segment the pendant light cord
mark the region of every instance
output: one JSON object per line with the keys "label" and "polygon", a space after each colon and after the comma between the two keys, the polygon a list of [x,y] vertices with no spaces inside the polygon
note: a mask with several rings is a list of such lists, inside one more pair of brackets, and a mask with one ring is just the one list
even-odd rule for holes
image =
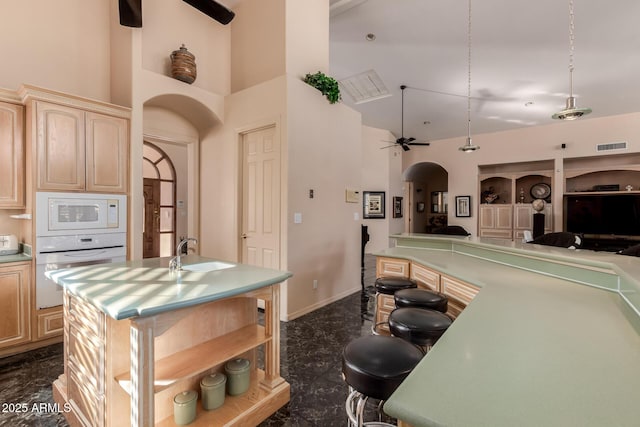
{"label": "pendant light cord", "polygon": [[574,29],[575,31],[574,22],[574,15],[573,0],[569,0],[569,65],[570,87],[570,97],[573,97],[573,82],[574,60]]}
{"label": "pendant light cord", "polygon": [[471,138],[471,82],[471,22],[471,0],[468,0],[468,84],[467,107],[468,129],[468,141],[470,144]]}

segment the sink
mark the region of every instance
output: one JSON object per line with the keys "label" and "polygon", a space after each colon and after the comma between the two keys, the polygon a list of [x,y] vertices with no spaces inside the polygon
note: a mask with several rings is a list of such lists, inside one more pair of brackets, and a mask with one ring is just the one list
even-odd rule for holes
{"label": "sink", "polygon": [[206,262],[186,265],[182,265],[182,270],[190,271],[195,272],[208,272],[226,269],[230,268],[235,266],[235,264],[217,261],[213,261],[211,262]]}

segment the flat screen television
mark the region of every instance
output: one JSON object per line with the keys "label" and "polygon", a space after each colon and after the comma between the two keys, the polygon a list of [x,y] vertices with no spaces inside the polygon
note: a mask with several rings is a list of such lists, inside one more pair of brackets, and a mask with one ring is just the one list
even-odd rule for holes
{"label": "flat screen television", "polygon": [[587,237],[614,238],[630,238],[635,240],[640,238],[640,194],[621,194],[600,194],[564,195],[564,231],[583,234]]}

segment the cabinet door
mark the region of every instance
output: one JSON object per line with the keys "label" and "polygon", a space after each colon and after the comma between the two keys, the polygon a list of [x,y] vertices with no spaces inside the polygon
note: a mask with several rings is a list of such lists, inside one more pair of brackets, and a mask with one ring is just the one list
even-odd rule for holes
{"label": "cabinet door", "polygon": [[513,231],[512,226],[512,205],[480,205],[480,216],[479,220],[480,236],[483,237],[512,238]]}
{"label": "cabinet door", "polygon": [[128,123],[125,119],[87,112],[86,117],[86,191],[120,193],[126,193],[127,186],[128,152]]}
{"label": "cabinet door", "polygon": [[443,275],[441,276],[441,292],[445,294],[448,298],[448,309],[447,314],[454,318],[456,318],[473,299],[481,289],[474,285]]}
{"label": "cabinet door", "polygon": [[528,204],[522,205],[516,205],[514,214],[515,226],[516,229],[527,230],[532,230],[533,226],[533,215],[534,211],[532,207]]}
{"label": "cabinet door", "polygon": [[30,300],[29,296],[30,284],[30,264],[15,264],[13,265],[0,267],[0,311],[3,319],[0,323],[0,348],[3,348],[30,341],[31,336],[30,331]]}
{"label": "cabinet door", "polygon": [[411,265],[411,279],[415,280],[420,288],[425,288],[439,293],[440,287],[440,274],[437,272],[419,264],[413,263]]}
{"label": "cabinet door", "polygon": [[62,335],[63,331],[63,315],[62,308],[58,306],[50,308],[42,309],[36,311],[37,327],[35,340],[38,340]]}
{"label": "cabinet door", "polygon": [[512,208],[510,204],[506,206],[496,206],[496,228],[504,230],[512,230]]}
{"label": "cabinet door", "polygon": [[0,184],[0,208],[24,208],[25,204],[24,193],[24,181],[25,177],[24,156],[23,123],[23,106],[6,103],[0,103]]}
{"label": "cabinet door", "polygon": [[[533,231],[533,216],[535,212],[531,206],[527,204],[525,205],[516,205],[514,213],[515,237],[517,239],[522,239],[524,235],[525,230]],[[544,233],[549,233],[553,231],[553,212],[551,204],[545,204],[543,212],[545,216]]]}
{"label": "cabinet door", "polygon": [[376,277],[387,277],[391,276],[408,278],[410,273],[409,274],[409,270],[410,262],[407,260],[394,258],[390,258],[378,257],[376,263]]}
{"label": "cabinet door", "polygon": [[491,229],[495,228],[496,220],[496,212],[494,206],[488,205],[481,205],[479,212],[480,212],[479,219],[480,229]]}
{"label": "cabinet door", "polygon": [[85,131],[84,112],[76,109],[43,102],[36,102],[37,140],[37,189],[42,190],[59,190],[64,191],[85,189]]}

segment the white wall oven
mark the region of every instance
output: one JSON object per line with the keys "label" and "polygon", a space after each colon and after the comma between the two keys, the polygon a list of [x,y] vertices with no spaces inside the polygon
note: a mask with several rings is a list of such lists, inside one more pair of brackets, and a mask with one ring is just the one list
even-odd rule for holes
{"label": "white wall oven", "polygon": [[126,261],[126,235],[127,225],[126,196],[111,194],[38,192],[36,198],[36,307],[39,309],[62,305],[62,288],[45,276],[46,271],[86,265]]}

